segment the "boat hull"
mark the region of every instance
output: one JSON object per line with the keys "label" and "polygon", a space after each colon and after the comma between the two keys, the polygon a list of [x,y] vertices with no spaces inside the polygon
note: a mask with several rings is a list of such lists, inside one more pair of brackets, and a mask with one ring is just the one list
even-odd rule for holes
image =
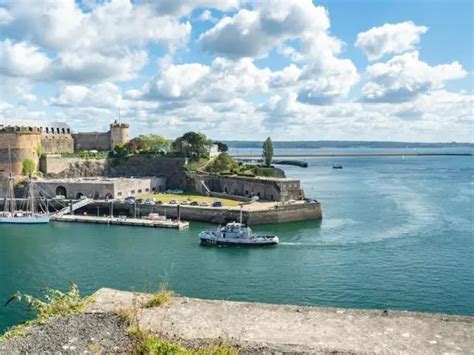
{"label": "boat hull", "polygon": [[49,219],[50,220],[49,216],[24,216],[20,217],[0,217],[0,224],[42,224],[49,223]]}
{"label": "boat hull", "polygon": [[201,238],[200,237],[201,245],[207,246],[230,247],[260,247],[277,245],[279,242],[273,239],[266,241],[250,242],[252,241],[237,241],[217,239]]}

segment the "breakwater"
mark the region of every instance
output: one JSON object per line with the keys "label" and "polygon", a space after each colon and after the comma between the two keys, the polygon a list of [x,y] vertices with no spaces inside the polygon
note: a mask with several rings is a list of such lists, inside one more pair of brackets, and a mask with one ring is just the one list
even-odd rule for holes
{"label": "breakwater", "polygon": [[[404,157],[427,156],[473,156],[472,153],[413,153],[404,153],[400,152],[394,153],[344,153],[338,152],[336,153],[278,153],[274,154],[273,158],[298,158],[339,157]],[[233,154],[232,156],[237,159],[255,159],[255,155],[249,154]]]}

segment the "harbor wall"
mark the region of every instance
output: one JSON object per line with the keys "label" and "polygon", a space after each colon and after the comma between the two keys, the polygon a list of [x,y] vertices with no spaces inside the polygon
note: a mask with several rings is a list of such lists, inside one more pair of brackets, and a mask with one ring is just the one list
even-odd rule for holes
{"label": "harbor wall", "polygon": [[[307,202],[307,203],[288,205],[279,205],[274,208],[263,210],[246,210],[242,211],[243,222],[250,225],[280,223],[322,219],[322,212],[320,202]],[[238,209],[186,206],[179,206],[181,220],[204,222],[218,224],[223,224],[240,220],[240,210]],[[171,205],[158,205],[152,206],[138,205],[136,213],[137,217],[146,215],[151,212],[157,213],[172,218],[178,218],[178,207]],[[98,201],[77,211],[78,215],[86,211],[90,214],[96,214],[98,206],[101,215],[110,213],[111,203]],[[116,216],[123,214],[131,216],[135,216],[134,205],[114,202],[113,207],[113,214]]]}

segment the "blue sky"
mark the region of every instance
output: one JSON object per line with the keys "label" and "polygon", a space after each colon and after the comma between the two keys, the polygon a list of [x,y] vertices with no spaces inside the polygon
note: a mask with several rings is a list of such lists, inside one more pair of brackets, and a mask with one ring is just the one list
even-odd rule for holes
{"label": "blue sky", "polygon": [[201,131],[216,139],[263,139],[268,136],[281,140],[346,139],[351,140],[464,141],[473,141],[472,109],[473,105],[473,6],[471,1],[456,0],[452,1],[286,0],[259,1],[241,0],[112,0],[106,1],[42,0],[0,0],[0,124],[29,124],[44,125],[48,122],[65,122],[77,131],[104,129],[120,113],[121,120],[131,123],[132,135],[153,132],[172,138],[191,130]]}

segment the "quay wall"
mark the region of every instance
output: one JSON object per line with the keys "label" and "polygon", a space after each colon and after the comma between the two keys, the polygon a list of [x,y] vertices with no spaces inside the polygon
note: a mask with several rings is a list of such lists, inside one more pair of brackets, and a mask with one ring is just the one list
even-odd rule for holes
{"label": "quay wall", "polygon": [[[319,202],[310,202],[301,204],[277,206],[276,208],[265,210],[242,211],[243,222],[250,225],[280,223],[292,222],[308,220],[318,220],[322,219],[322,210]],[[180,215],[182,220],[191,221],[195,221],[218,224],[223,224],[240,220],[240,209],[214,208],[210,208],[190,206],[180,206]],[[146,215],[151,212],[158,213],[166,216],[170,218],[177,218],[178,214],[178,210],[177,206],[167,205],[158,205],[154,206],[138,205],[136,213],[137,217]],[[97,207],[99,207],[101,215],[110,213],[111,202],[107,202],[97,201],[77,211],[78,215],[86,211],[91,214],[97,214]],[[131,216],[135,214],[134,205],[114,202],[113,207],[113,215],[123,214]]]}

